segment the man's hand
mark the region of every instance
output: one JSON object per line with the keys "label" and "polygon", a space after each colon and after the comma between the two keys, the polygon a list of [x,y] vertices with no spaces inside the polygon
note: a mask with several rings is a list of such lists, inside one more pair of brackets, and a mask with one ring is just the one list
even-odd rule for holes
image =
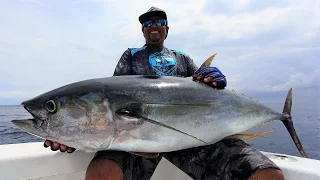
{"label": "man's hand", "polygon": [[216,88],[221,89],[225,88],[227,84],[226,78],[225,77],[218,68],[214,67],[202,67],[204,68],[199,68],[193,75],[193,79],[196,80],[201,81],[212,86]]}
{"label": "man's hand", "polygon": [[45,148],[50,147],[52,148],[49,148],[53,151],[57,151],[58,149],[62,152],[66,152],[67,151],[69,153],[71,153],[75,151],[77,149],[70,147],[69,147],[65,145],[61,144],[57,142],[53,142],[49,140],[45,140],[44,145]]}

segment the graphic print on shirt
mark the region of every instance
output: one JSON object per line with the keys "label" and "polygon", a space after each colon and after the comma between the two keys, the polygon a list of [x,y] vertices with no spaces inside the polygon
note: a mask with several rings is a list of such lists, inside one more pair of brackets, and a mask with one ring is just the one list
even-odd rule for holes
{"label": "graphic print on shirt", "polygon": [[161,52],[157,52],[155,53],[150,55],[149,57],[149,61],[153,70],[155,71],[157,75],[162,76],[169,76],[173,75],[173,71],[175,70],[177,66],[177,60],[168,54],[165,54]]}

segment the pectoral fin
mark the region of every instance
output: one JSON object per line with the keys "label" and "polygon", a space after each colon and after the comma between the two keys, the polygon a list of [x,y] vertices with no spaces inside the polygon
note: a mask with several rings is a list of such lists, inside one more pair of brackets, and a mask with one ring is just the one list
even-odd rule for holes
{"label": "pectoral fin", "polygon": [[150,106],[154,108],[156,107],[150,104],[146,104],[132,103],[123,108],[116,111],[117,115],[122,116],[128,116],[139,119],[140,120],[143,122],[146,122],[163,127],[180,133],[188,136],[202,142],[202,143],[207,144],[209,144],[208,143],[192,135],[182,131],[174,127],[172,127],[161,122],[155,121],[157,120],[149,119],[148,116],[147,118],[143,112],[144,111],[142,107],[143,105],[146,109],[146,107]]}
{"label": "pectoral fin", "polygon": [[248,141],[262,136],[268,134],[269,134],[276,131],[277,130],[269,130],[271,131],[267,131],[254,134],[236,134],[231,136],[231,137],[240,139],[244,141]]}

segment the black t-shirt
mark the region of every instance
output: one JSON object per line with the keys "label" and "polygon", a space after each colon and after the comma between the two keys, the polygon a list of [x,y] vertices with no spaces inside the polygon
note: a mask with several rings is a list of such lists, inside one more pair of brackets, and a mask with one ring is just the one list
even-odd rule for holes
{"label": "black t-shirt", "polygon": [[188,55],[181,51],[177,50],[170,50],[163,46],[149,46],[145,45],[140,48],[129,48],[124,52],[119,61],[116,67],[114,72],[114,76],[127,75],[148,75],[171,76],[179,76],[188,77],[192,75],[198,68],[193,61]]}

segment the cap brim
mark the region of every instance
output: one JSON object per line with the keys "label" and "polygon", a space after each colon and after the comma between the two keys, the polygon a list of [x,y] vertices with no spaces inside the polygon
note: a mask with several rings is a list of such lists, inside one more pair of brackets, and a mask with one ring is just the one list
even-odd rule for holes
{"label": "cap brim", "polygon": [[167,17],[165,12],[161,11],[151,11],[153,12],[148,12],[143,14],[139,17],[139,21],[141,24],[147,20],[151,17],[153,16],[157,16],[159,17],[167,20]]}

